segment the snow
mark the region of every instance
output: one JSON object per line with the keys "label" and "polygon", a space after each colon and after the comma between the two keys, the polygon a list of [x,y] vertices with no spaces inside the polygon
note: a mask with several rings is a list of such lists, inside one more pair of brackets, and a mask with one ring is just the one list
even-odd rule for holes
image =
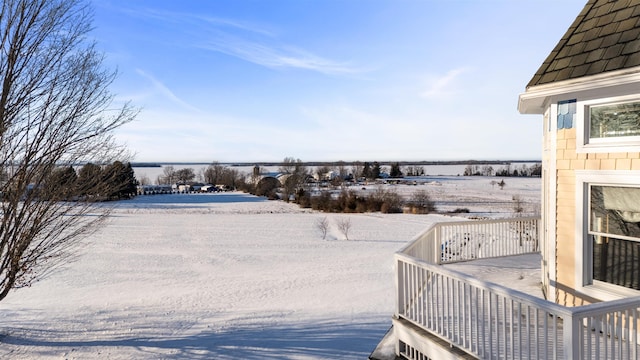
{"label": "snow", "polygon": [[[142,196],[118,203],[108,225],[83,243],[82,252],[77,261],[30,287],[15,291],[0,303],[0,357],[16,359],[318,359],[366,359],[390,327],[394,303],[393,254],[418,234],[436,222],[456,220],[448,215],[374,214],[326,214],[299,208],[295,205],[266,200],[241,193],[216,194],[183,194]],[[541,179],[505,179],[508,185],[502,190],[489,184],[493,178],[443,177],[435,180],[439,185],[396,186],[401,193],[408,194],[415,189],[424,189],[435,198],[438,207],[467,207],[474,211],[467,216],[505,217],[510,215],[511,198],[516,194],[521,195],[532,209],[537,206]],[[346,217],[352,224],[347,241],[337,226],[338,222]],[[323,217],[329,221],[329,231],[325,240],[316,225]]]}

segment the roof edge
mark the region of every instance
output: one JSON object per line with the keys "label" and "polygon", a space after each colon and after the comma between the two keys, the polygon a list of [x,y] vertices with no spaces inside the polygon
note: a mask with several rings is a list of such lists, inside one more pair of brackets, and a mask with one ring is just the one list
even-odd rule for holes
{"label": "roof edge", "polygon": [[609,87],[623,86],[633,84],[640,84],[640,66],[632,68],[619,70],[588,76],[551,83],[532,86],[527,87],[524,93],[519,95],[518,106],[518,111],[522,114],[543,114],[545,109],[548,98],[563,95],[577,95],[577,94]]}
{"label": "roof edge", "polygon": [[[539,83],[553,61],[560,51],[564,47],[583,21],[589,12],[591,12],[594,6],[597,2],[597,0],[588,0],[586,4],[554,47],[550,53],[545,59],[527,85],[527,87],[541,85]],[[548,82],[544,83],[548,85]]]}

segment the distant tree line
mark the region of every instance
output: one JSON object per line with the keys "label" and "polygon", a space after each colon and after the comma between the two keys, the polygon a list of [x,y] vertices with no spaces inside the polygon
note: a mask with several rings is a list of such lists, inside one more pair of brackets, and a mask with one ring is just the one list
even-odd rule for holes
{"label": "distant tree line", "polygon": [[312,194],[308,191],[301,190],[297,195],[296,201],[301,207],[326,212],[349,213],[382,212],[383,213],[401,213],[406,211],[417,214],[427,214],[435,211],[435,204],[430,198],[426,191],[422,190],[415,191],[409,199],[405,199],[394,190],[390,189],[379,188],[371,192],[364,194],[358,192],[354,190],[343,190],[337,194],[327,190],[321,191],[317,194]]}
{"label": "distant tree line", "polygon": [[540,177],[542,174],[542,165],[539,163],[535,163],[530,165],[524,164],[520,166],[513,166],[509,164],[497,169],[490,165],[466,165],[463,175],[466,176],[489,176],[512,177]]}
{"label": "distant tree line", "polygon": [[[279,180],[271,176],[265,176],[263,168],[256,164],[250,174],[244,174],[231,167],[214,162],[197,175],[192,168],[176,169],[172,166],[166,166],[162,174],[155,179],[158,184],[192,183],[196,178],[209,184],[219,185],[275,200],[280,199],[294,202],[305,208],[310,208],[321,211],[355,213],[370,212],[399,213],[405,211],[424,214],[434,212],[436,207],[424,189],[416,191],[409,199],[405,199],[394,190],[381,188],[366,193],[350,190],[344,187],[338,192],[329,190],[311,191],[311,187],[323,181],[329,181],[338,188],[346,181],[352,182],[360,179],[373,180],[379,178],[385,170],[378,162],[354,162],[350,169],[344,162],[339,162],[332,166],[326,165],[318,166],[314,173],[299,159],[287,156],[278,166]],[[399,163],[391,163],[389,176],[400,177],[404,174]],[[425,173],[421,167],[410,167],[409,172],[413,174]],[[142,178],[141,183],[149,181]]]}
{"label": "distant tree line", "polygon": [[[188,184],[199,182],[223,187],[230,190],[238,188],[244,180],[244,175],[237,170],[220,164],[216,162],[214,162],[197,174],[193,168],[183,168],[177,169],[172,166],[167,166],[163,168],[163,173],[156,178],[156,184],[161,185]],[[143,177],[139,180],[141,185],[148,185],[152,182],[146,177]]]}
{"label": "distant tree line", "polygon": [[29,194],[48,201],[74,201],[78,200],[89,201],[107,201],[133,198],[136,194],[138,183],[130,163],[123,163],[119,161],[106,165],[99,165],[92,163],[85,163],[77,172],[73,165],[56,167],[41,184],[28,188]]}

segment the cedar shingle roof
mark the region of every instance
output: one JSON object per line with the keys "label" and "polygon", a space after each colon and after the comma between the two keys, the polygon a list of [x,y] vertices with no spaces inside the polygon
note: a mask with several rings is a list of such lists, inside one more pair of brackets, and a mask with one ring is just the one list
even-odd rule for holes
{"label": "cedar shingle roof", "polygon": [[610,71],[626,69],[640,65],[640,0],[589,0],[581,12],[529,82],[527,87],[598,74]]}

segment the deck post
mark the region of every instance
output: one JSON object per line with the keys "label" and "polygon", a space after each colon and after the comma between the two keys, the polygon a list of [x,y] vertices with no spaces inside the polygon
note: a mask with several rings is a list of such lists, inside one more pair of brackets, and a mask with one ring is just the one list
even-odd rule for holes
{"label": "deck post", "polygon": [[580,330],[581,325],[578,317],[572,313],[569,315],[565,315],[563,322],[564,329],[563,330],[563,337],[564,359],[569,360],[579,360],[580,358],[581,347]]}
{"label": "deck post", "polygon": [[404,279],[405,275],[403,267],[401,260],[396,257],[395,262],[396,273],[397,275],[395,279],[396,291],[396,313],[399,315],[404,315],[403,309],[405,308],[404,297],[405,290],[404,289]]}

